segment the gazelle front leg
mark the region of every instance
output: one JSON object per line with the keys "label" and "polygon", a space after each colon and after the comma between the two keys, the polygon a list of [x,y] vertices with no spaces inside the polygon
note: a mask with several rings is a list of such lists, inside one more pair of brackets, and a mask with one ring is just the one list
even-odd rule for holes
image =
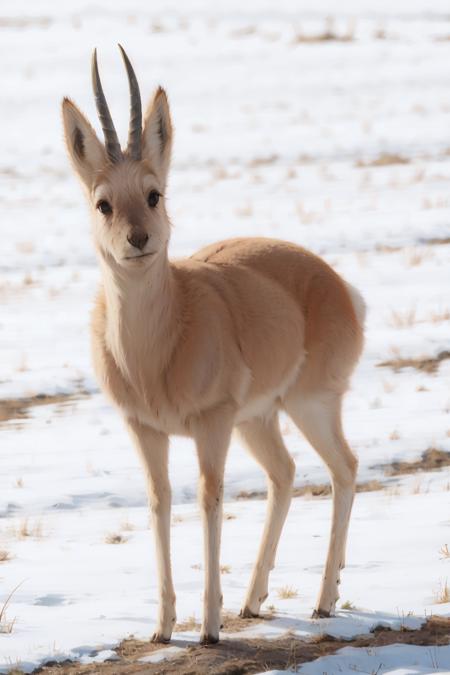
{"label": "gazelle front leg", "polygon": [[205,585],[204,596],[204,609],[200,640],[202,644],[218,643],[221,624],[222,595],[220,577],[220,550],[222,519],[223,491],[225,461],[230,439],[231,429],[230,414],[216,411],[203,416],[195,424],[194,437],[196,441],[200,471],[199,488],[199,502],[202,515],[204,534]]}
{"label": "gazelle front leg", "polygon": [[152,637],[152,641],[166,643],[170,641],[176,619],[175,606],[175,596],[172,578],[170,555],[170,533],[171,491],[168,474],[168,437],[134,420],[128,420],[128,426],[132,437],[140,453],[146,473],[149,502],[154,533],[158,576],[159,598],[159,611],[156,629]]}

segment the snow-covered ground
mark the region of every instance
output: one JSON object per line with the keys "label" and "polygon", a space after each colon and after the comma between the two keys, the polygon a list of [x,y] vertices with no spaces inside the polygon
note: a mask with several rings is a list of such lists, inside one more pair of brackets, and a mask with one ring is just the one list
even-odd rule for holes
{"label": "snow-covered ground", "polygon": [[[450,215],[450,15],[447,1],[350,1],[337,5],[330,0],[291,0],[214,3],[203,0],[105,3],[2,0],[0,11],[2,56],[0,202],[2,241],[0,265],[0,399],[84,392],[83,397],[31,409],[29,418],[0,425],[0,546],[10,557],[0,564],[0,605],[18,584],[0,625],[13,630],[0,634],[0,673],[18,664],[27,672],[46,659],[107,657],[115,644],[126,636],[149,637],[155,620],[155,571],[142,472],[120,420],[97,389],[90,367],[88,321],[98,277],[90,236],[87,210],[63,148],[59,106],[62,95],[71,95],[97,126],[89,76],[90,49],[97,45],[104,84],[120,134],[126,136],[128,105],[127,83],[115,42],[123,43],[134,63],[144,97],[160,82],[168,89],[176,133],[169,197],[173,256],[186,255],[208,242],[234,235],[262,235],[290,239],[319,253],[362,292],[368,304],[367,346],[346,402],[344,427],[360,459],[360,481],[379,480],[386,489],[357,495],[350,533],[347,567],[342,577],[341,600],[353,605],[331,621],[309,621],[327,548],[331,500],[295,498],[283,535],[267,601],[278,617],[245,633],[277,637],[289,629],[304,637],[324,632],[347,637],[370,631],[375,624],[418,626],[425,615],[450,613],[450,604],[437,603],[450,576],[450,559],[440,552],[450,541],[450,478],[448,470],[389,478],[379,466],[397,460],[416,460],[429,447],[450,451],[450,361],[444,359],[433,374],[408,368],[398,372],[376,364],[391,359],[433,357],[449,349]],[[239,491],[264,489],[264,475],[234,440],[228,464],[222,560],[225,609],[238,611],[256,551],[265,509],[264,501],[235,501]],[[200,616],[202,584],[201,529],[195,502],[197,467],[191,443],[173,439],[170,469],[174,486],[173,557],[179,620]],[[426,672],[450,666],[448,648],[427,659],[424,647],[386,648],[376,662],[361,662],[351,649],[329,658],[335,661],[304,666],[302,672],[345,672],[351,667],[375,671],[381,661],[394,672]],[[296,485],[327,482],[325,469],[290,421],[283,419],[283,433],[297,463]],[[278,597],[286,585],[298,591],[291,600]],[[315,40],[328,29],[342,40]],[[124,543],[110,544],[119,533]]]}

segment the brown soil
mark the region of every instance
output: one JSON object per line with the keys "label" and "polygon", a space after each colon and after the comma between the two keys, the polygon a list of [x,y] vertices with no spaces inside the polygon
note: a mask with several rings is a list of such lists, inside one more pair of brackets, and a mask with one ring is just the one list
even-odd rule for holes
{"label": "brown soil", "polygon": [[[222,633],[234,633],[245,629],[254,625],[254,619],[250,618],[243,618],[238,615],[227,612],[224,612],[222,618]],[[194,616],[181,623],[177,623],[175,627],[175,632],[196,631],[200,631],[200,623]],[[272,614],[267,613],[259,616],[258,620],[262,622],[271,620],[274,618]]]}
{"label": "brown soil", "polygon": [[[292,495],[294,498],[307,496],[312,497],[329,497],[332,493],[331,484],[327,483],[322,484],[312,484],[298,487],[294,487]],[[382,490],[384,485],[375,479],[357,484],[356,488],[356,492],[368,492]],[[254,491],[242,491],[237,494],[236,499],[240,500],[255,499],[267,499],[267,492],[263,490],[259,491]]]}
{"label": "brown soil", "polygon": [[403,156],[397,154],[383,153],[376,158],[365,162],[363,161],[357,161],[356,166],[360,168],[376,167],[385,166],[404,164],[410,163],[410,159]]}
{"label": "brown soil", "polygon": [[[450,244],[450,237],[435,237],[433,238],[424,239],[423,238],[422,243],[426,244],[435,245],[443,245]],[[449,155],[450,153],[450,149],[448,153]]]}
{"label": "brown soil", "polygon": [[435,373],[437,370],[441,362],[450,358],[450,351],[441,351],[436,357],[412,358],[396,358],[379,363],[377,367],[390,367],[396,372],[397,372],[404,368],[414,368],[417,370],[428,373]]}
{"label": "brown soil", "polygon": [[420,459],[411,462],[403,461],[396,461],[386,465],[379,465],[373,468],[380,468],[384,469],[385,474],[389,476],[394,476],[424,471],[432,471],[440,469],[450,465],[450,453],[436,448],[428,448],[422,455]]}
{"label": "brown soil", "polygon": [[37,669],[33,672],[48,675],[158,675],[248,675],[267,670],[292,668],[326,655],[332,654],[346,646],[370,648],[399,643],[427,646],[445,645],[450,643],[450,618],[432,617],[418,630],[400,630],[394,631],[380,627],[369,635],[349,641],[338,640],[326,635],[314,640],[306,641],[288,635],[276,640],[260,639],[224,639],[219,644],[206,647],[174,639],[173,644],[187,649],[181,656],[156,663],[140,663],[139,659],[161,649],[161,645],[133,640],[125,640],[116,651],[119,659],[114,661],[83,666],[75,663],[51,664]]}
{"label": "brown soil", "polygon": [[6,399],[0,400],[0,424],[13,420],[19,420],[29,418],[29,410],[31,407],[62,403],[63,404],[77,400],[82,397],[87,396],[86,392],[80,391],[75,394],[58,394],[54,395],[40,394],[30,397],[14,399]]}

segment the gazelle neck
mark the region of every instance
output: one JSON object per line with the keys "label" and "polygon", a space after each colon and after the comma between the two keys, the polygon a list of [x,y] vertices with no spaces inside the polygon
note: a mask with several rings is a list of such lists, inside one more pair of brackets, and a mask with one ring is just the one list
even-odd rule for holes
{"label": "gazelle neck", "polygon": [[156,375],[165,367],[172,351],[176,336],[177,295],[175,282],[166,249],[155,255],[150,266],[144,269],[137,264],[136,269],[123,268],[101,256],[101,266],[106,305],[106,325],[105,338],[107,345],[122,373],[133,381],[145,378],[152,374]]}

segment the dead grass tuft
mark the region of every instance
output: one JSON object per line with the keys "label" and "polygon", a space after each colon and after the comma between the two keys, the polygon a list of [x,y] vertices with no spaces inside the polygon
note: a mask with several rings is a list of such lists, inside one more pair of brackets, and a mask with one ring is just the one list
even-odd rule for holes
{"label": "dead grass tuft", "polygon": [[429,314],[428,320],[433,323],[438,323],[448,321],[450,321],[450,309],[446,308],[448,309],[443,309],[434,311]]}
{"label": "dead grass tuft", "polygon": [[7,550],[3,549],[1,550],[0,551],[0,563],[9,561],[11,559],[11,555],[10,554]]}
{"label": "dead grass tuft", "polygon": [[408,267],[412,268],[420,266],[423,262],[432,258],[434,253],[428,248],[424,248],[420,249],[414,248],[406,252],[405,259],[405,263]]}
{"label": "dead grass tuft", "polygon": [[346,610],[353,610],[355,609],[355,605],[350,601],[346,600],[341,606],[341,609]]}
{"label": "dead grass tuft", "polygon": [[435,593],[434,599],[436,604],[445,604],[450,603],[450,590],[447,579],[444,581],[439,582],[438,587]]}
{"label": "dead grass tuft", "polygon": [[[329,483],[323,484],[306,485],[293,488],[293,498],[302,497],[312,498],[321,497],[329,497],[332,493],[332,489]],[[356,485],[356,492],[371,492],[381,490],[383,489],[383,485],[377,480],[370,480]],[[242,491],[237,494],[236,499],[241,500],[250,500],[254,499],[258,500],[267,498],[267,492],[263,490],[259,491],[255,490],[256,491]]]}
{"label": "dead grass tuft", "polygon": [[231,572],[231,566],[227,564],[220,566],[220,570],[221,574],[230,574]]}
{"label": "dead grass tuft", "polygon": [[436,372],[439,366],[442,361],[450,359],[450,351],[446,350],[441,352],[435,357],[407,358],[403,358],[397,355],[395,358],[377,364],[378,367],[387,367],[391,368],[396,372],[397,372],[405,368],[414,368],[419,371],[429,373],[431,374]]}
{"label": "dead grass tuft", "polygon": [[408,328],[412,326],[417,323],[416,310],[415,308],[411,308],[411,309],[403,311],[394,310],[391,312],[391,316],[388,322],[392,327],[399,328]]}
{"label": "dead grass tuft", "polygon": [[252,159],[249,163],[250,168],[255,168],[263,166],[269,166],[275,163],[279,160],[279,156],[277,154],[274,154],[263,157],[256,157]]}
{"label": "dead grass tuft", "polygon": [[175,632],[188,632],[195,631],[199,630],[201,625],[199,621],[196,619],[195,615],[190,615],[185,621],[175,624],[174,629]]}
{"label": "dead grass tuft", "polygon": [[33,523],[26,518],[21,521],[17,527],[12,527],[10,531],[13,537],[20,539],[34,538],[39,539],[43,537],[44,535],[42,523],[39,519]]}
{"label": "dead grass tuft", "polygon": [[130,522],[128,518],[127,518],[123,520],[120,525],[121,530],[130,532],[135,530],[135,526],[134,524]]}
{"label": "dead grass tuft", "polygon": [[354,23],[350,22],[345,33],[338,33],[335,28],[334,17],[328,17],[323,31],[319,32],[320,33],[306,35],[299,31],[298,31],[293,40],[293,44],[312,44],[333,42],[346,43],[353,42],[355,38],[354,35]]}
{"label": "dead grass tuft", "polygon": [[6,399],[0,400],[0,424],[15,419],[24,419],[29,418],[28,409],[32,407],[60,403],[64,403],[70,401],[75,401],[89,394],[81,390],[76,394],[58,394],[54,395],[40,394],[26,398],[12,399]]}
{"label": "dead grass tuft", "polygon": [[128,540],[128,538],[119,533],[110,533],[106,535],[105,539],[105,543],[113,545],[117,545],[126,543]]}
{"label": "dead grass tuft", "polygon": [[372,468],[383,469],[386,476],[394,476],[413,473],[421,471],[431,471],[440,469],[450,465],[450,453],[436,448],[428,448],[421,456],[419,460],[409,462],[405,461],[395,461],[386,465],[378,465]]}
{"label": "dead grass tuft", "polygon": [[223,515],[223,519],[228,521],[236,519],[237,516],[236,515],[229,512],[225,512]]}
{"label": "dead grass tuft", "polygon": [[23,582],[20,582],[8,595],[3,603],[0,607],[0,634],[8,634],[12,633],[15,624],[16,618],[8,621],[6,613],[8,607],[15,592],[16,592]]}
{"label": "dead grass tuft", "polygon": [[439,551],[442,560],[443,559],[450,559],[450,551],[448,545],[449,544],[444,544]]}
{"label": "dead grass tuft", "polygon": [[298,590],[291,586],[284,586],[277,589],[278,598],[282,599],[292,599],[298,597]]}
{"label": "dead grass tuft", "polygon": [[376,158],[368,161],[358,160],[356,163],[356,167],[361,168],[377,167],[381,167],[393,165],[404,165],[410,163],[410,159],[395,153],[382,153]]}
{"label": "dead grass tuft", "polygon": [[172,518],[172,524],[176,524],[181,523],[184,521],[184,517],[179,514],[175,514]]}

